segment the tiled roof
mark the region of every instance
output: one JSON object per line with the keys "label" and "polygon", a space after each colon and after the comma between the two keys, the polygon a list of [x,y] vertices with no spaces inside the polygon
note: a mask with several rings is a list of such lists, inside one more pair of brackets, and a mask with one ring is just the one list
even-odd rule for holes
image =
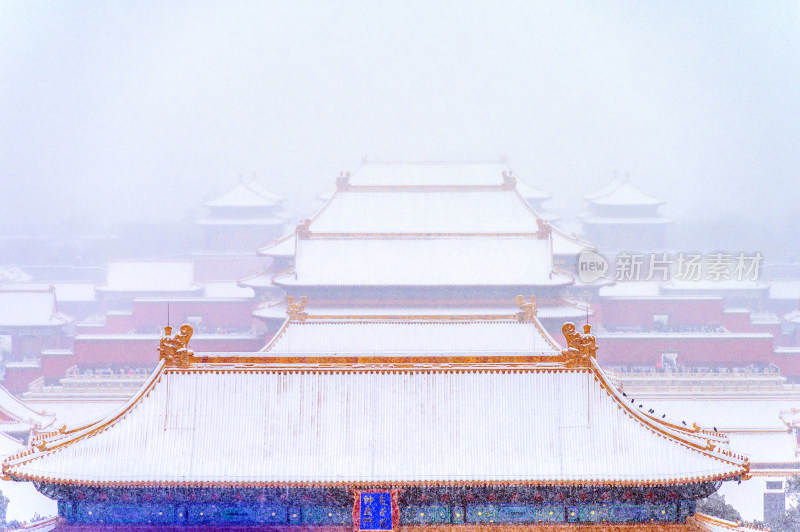
{"label": "tiled roof", "polygon": [[0,290],[0,327],[26,327],[59,326],[73,322],[70,316],[57,312],[55,291],[52,287],[38,290]]}
{"label": "tiled roof", "polygon": [[206,207],[269,207],[278,205],[285,199],[280,196],[276,195],[255,181],[246,183],[240,182],[231,190],[220,197],[205,203]]}
{"label": "tiled roof", "polygon": [[409,316],[406,322],[401,315],[391,320],[366,317],[362,319],[309,319],[303,322],[288,321],[263,351],[271,353],[368,353],[445,354],[452,353],[467,354],[508,352],[521,353],[529,352],[559,354],[561,349],[536,322],[520,322],[513,315],[504,320],[476,319],[469,321],[446,321],[446,317],[432,317],[423,321]]}
{"label": "tiled roof", "polygon": [[548,238],[480,236],[476,237],[318,238],[298,240],[295,273],[275,278],[276,284],[285,285],[372,286],[378,285],[413,286],[491,285],[496,286],[555,286],[571,284],[573,279],[553,272],[550,242]]}
{"label": "tiled roof", "polygon": [[350,184],[356,186],[470,186],[503,185],[503,172],[509,172],[510,168],[507,164],[500,162],[364,162],[350,178]]}
{"label": "tiled roof", "polygon": [[195,363],[185,369],[161,364],[145,387],[129,404],[100,423],[68,432],[5,462],[4,472],[18,479],[84,484],[233,485],[354,485],[412,483],[666,484],[719,480],[744,475],[748,469],[742,459],[702,446],[702,435],[685,437],[629,408],[608,384],[597,366],[570,369],[556,365],[497,365],[480,367],[415,365],[310,365]]}
{"label": "tiled roof", "polygon": [[194,266],[192,260],[183,260],[165,261],[155,260],[149,261],[145,260],[139,261],[111,260],[108,265],[107,278],[106,284],[96,288],[100,291],[124,292],[202,292],[202,287],[194,282]]}
{"label": "tiled roof", "polygon": [[662,200],[646,195],[635,187],[627,180],[622,182],[612,182],[612,185],[594,194],[584,197],[591,203],[603,206],[656,206],[664,203]]}

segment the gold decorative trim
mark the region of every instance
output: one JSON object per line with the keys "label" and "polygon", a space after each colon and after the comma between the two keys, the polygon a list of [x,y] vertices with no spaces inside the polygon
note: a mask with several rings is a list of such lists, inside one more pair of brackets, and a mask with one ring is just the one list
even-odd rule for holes
{"label": "gold decorative trim", "polygon": [[527,303],[523,295],[518,295],[515,300],[520,310],[517,314],[518,321],[523,322],[531,322],[535,320],[538,312],[536,302],[536,297],[532,295]]}
{"label": "gold decorative trim", "polygon": [[567,357],[567,367],[591,367],[591,359],[596,359],[597,348],[595,336],[591,334],[591,325],[587,324],[583,326],[584,330],[583,334],[577,331],[575,324],[568,322],[562,326],[562,332],[565,338],[567,344],[567,348],[561,352]]}
{"label": "gold decorative trim", "polygon": [[189,341],[193,334],[193,327],[187,323],[180,326],[179,332],[172,336],[172,327],[168,326],[164,327],[164,336],[161,338],[158,350],[161,359],[165,360],[165,365],[184,367],[188,366],[193,353],[188,346]]}
{"label": "gold decorative trim", "polygon": [[306,303],[307,305],[308,299],[302,295],[297,303],[294,302],[294,298],[292,296],[288,296],[287,301],[287,314],[289,321],[298,322],[305,322],[309,315],[304,310]]}
{"label": "gold decorative trim", "polygon": [[349,183],[350,177],[350,172],[340,172],[340,176],[336,178],[336,186],[338,190],[349,190],[351,187]]}

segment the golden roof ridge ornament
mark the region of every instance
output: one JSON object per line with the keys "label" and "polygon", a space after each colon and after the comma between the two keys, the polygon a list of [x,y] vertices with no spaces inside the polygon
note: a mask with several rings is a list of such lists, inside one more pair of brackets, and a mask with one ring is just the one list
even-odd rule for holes
{"label": "golden roof ridge ornament", "polygon": [[336,180],[336,186],[338,190],[348,190],[350,187],[349,181],[350,177],[350,172],[340,172],[339,176]]}
{"label": "golden roof ridge ornament", "polygon": [[521,322],[533,322],[538,312],[536,304],[536,297],[532,295],[527,303],[523,295],[518,295],[515,300],[521,311],[517,313],[517,319]]}
{"label": "golden roof ridge ornament", "polygon": [[304,310],[306,303],[307,305],[308,300],[305,296],[301,296],[296,304],[294,301],[294,297],[288,295],[287,304],[287,315],[290,321],[297,322],[305,322],[309,315]]}
{"label": "golden roof ridge ornament", "polygon": [[562,332],[565,338],[568,347],[561,353],[567,357],[567,367],[589,367],[591,364],[591,359],[596,358],[597,348],[595,336],[591,334],[591,325],[585,324],[583,333],[578,332],[574,323],[570,322],[566,322],[562,327]]}
{"label": "golden roof ridge ornament", "polygon": [[160,339],[159,350],[160,358],[165,360],[165,365],[184,367],[188,366],[193,353],[188,346],[189,341],[193,334],[193,327],[188,324],[184,324],[179,327],[179,332],[172,336],[172,326],[164,326],[164,336]]}
{"label": "golden roof ridge ornament", "polygon": [[517,180],[513,175],[513,171],[503,171],[502,174],[503,179],[503,183],[502,188],[507,189],[513,190],[516,188],[516,184]]}
{"label": "golden roof ridge ornament", "polygon": [[311,235],[310,225],[311,223],[311,219],[305,219],[297,225],[296,230],[297,237],[302,239],[307,238]]}
{"label": "golden roof ridge ornament", "polygon": [[546,238],[550,236],[552,231],[552,227],[545,219],[537,218],[538,236],[541,238]]}

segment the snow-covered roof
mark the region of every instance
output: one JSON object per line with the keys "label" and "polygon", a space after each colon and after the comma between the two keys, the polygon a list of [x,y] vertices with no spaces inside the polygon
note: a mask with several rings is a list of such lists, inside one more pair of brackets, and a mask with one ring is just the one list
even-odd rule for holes
{"label": "snow-covered roof", "polygon": [[672,223],[671,219],[664,217],[640,217],[636,218],[626,217],[616,217],[618,218],[605,217],[591,216],[584,219],[584,224],[605,225],[663,225]]}
{"label": "snow-covered roof", "polygon": [[647,195],[639,190],[626,180],[622,182],[608,187],[608,189],[601,189],[603,193],[597,193],[584,197],[591,203],[603,206],[655,206],[663,204],[663,200],[658,199]]}
{"label": "snow-covered roof", "polygon": [[[45,429],[52,425],[55,420],[54,416],[42,412],[38,412],[27,406],[5,389],[5,387],[0,386],[0,421],[5,424],[13,423],[22,424],[29,430],[34,428],[39,429]],[[14,431],[7,430],[4,432],[17,432],[16,428]]]}
{"label": "snow-covered roof", "polygon": [[[335,365],[191,362],[188,367],[166,366],[162,360],[151,379],[129,403],[97,424],[71,429],[4,461],[3,472],[16,479],[75,484],[110,485],[138,482],[142,485],[347,485],[419,483],[648,484],[703,482],[739,477],[749,470],[743,459],[650,419],[627,406],[593,362],[587,367],[571,368],[550,364],[462,366],[410,363],[399,365],[343,364]],[[409,430],[423,425],[432,430]]]}
{"label": "snow-covered roof", "polygon": [[208,207],[269,207],[278,205],[285,199],[271,192],[254,180],[249,182],[240,182],[231,190],[220,197],[203,204]]}
{"label": "snow-covered roof", "polygon": [[466,237],[354,238],[340,237],[301,239],[297,242],[295,273],[276,277],[275,283],[280,285],[355,286],[484,286],[542,286],[571,284],[572,278],[553,273],[549,239],[533,237],[507,237],[474,236]]}
{"label": "snow-covered roof", "polygon": [[204,284],[204,297],[212,299],[251,299],[256,296],[252,288],[240,286],[236,281],[211,281]]}
{"label": "snow-covered roof", "polygon": [[771,280],[769,283],[769,295],[770,299],[781,300],[790,300],[795,302],[800,301],[800,280]]}
{"label": "snow-covered roof", "polygon": [[602,287],[599,291],[600,297],[654,297],[660,294],[660,281],[617,281],[615,285]]}
{"label": "snow-covered roof", "polygon": [[584,199],[588,201],[604,197],[614,191],[621,186],[625,182],[622,178],[615,177],[612,181],[602,187],[594,192],[586,195],[584,195]]}
{"label": "snow-covered roof", "polygon": [[309,228],[316,233],[535,233],[539,229],[535,212],[511,189],[494,189],[434,190],[430,191],[400,190],[367,191],[356,189],[346,192],[340,192],[313,220]]}
{"label": "snow-covered roof", "polygon": [[525,182],[517,178],[516,183],[516,189],[522,197],[528,200],[544,201],[552,197],[550,193],[540,190],[529,185]]}
{"label": "snow-covered roof", "polygon": [[61,281],[48,283],[40,282],[26,282],[0,283],[0,289],[5,290],[47,290],[52,286],[55,290],[56,298],[58,302],[67,303],[78,303],[91,302],[96,300],[95,283],[88,281],[83,281],[67,282]]}
{"label": "snow-covered roof", "polygon": [[369,318],[344,321],[340,319],[312,319],[302,322],[288,321],[262,351],[273,353],[367,354],[428,353],[434,356],[454,353],[492,355],[501,352],[531,352],[560,354],[560,348],[536,322],[519,322],[513,314],[504,319],[488,319],[461,317],[457,321],[451,316],[431,316],[425,319],[415,316],[395,315],[391,319]]}
{"label": "snow-covered roof", "polygon": [[594,244],[586,240],[580,238],[573,234],[570,235],[554,227],[552,231],[553,255],[570,256],[575,256],[587,250],[596,251],[597,249]]}
{"label": "snow-covered roof", "polygon": [[648,406],[673,418],[685,420],[689,423],[696,422],[702,426],[715,427],[723,431],[764,430],[785,430],[787,426],[780,416],[781,412],[796,407],[798,403],[796,397],[774,398],[749,397],[745,398],[717,397],[704,398],[699,396],[671,398],[663,396],[658,397],[644,392],[635,396]]}
{"label": "snow-covered roof", "polygon": [[490,161],[486,162],[364,162],[353,174],[349,180],[349,184],[355,186],[494,186],[504,184],[503,172],[511,172],[510,168],[506,163]]}
{"label": "snow-covered roof", "polygon": [[[387,301],[374,302],[342,303],[315,301],[309,305],[309,310],[314,314],[342,318],[353,316],[373,317],[388,316],[398,317],[405,316],[482,316],[512,315],[520,310],[513,301],[499,302],[453,301],[438,300],[434,302],[403,302],[399,304]],[[583,302],[564,300],[554,300],[540,299],[537,303],[537,316],[541,319],[561,319],[565,320],[585,318],[587,312]],[[269,319],[286,319],[287,301],[283,298],[263,303],[252,314],[257,317]],[[590,307],[589,314],[593,316],[594,312]]]}
{"label": "snow-covered roof", "polygon": [[4,283],[7,282],[26,282],[31,281],[33,277],[17,266],[11,265],[4,266],[0,266],[0,282]]}
{"label": "snow-covered roof", "polygon": [[0,290],[0,327],[35,327],[60,326],[73,322],[72,318],[57,311],[56,298],[54,289],[50,287],[42,290]]}
{"label": "snow-covered roof", "polygon": [[282,218],[272,217],[260,217],[256,218],[208,218],[199,220],[195,223],[199,225],[208,226],[262,226],[266,227],[279,226],[283,226],[286,222],[286,220]]}
{"label": "snow-covered roof", "polygon": [[711,280],[700,280],[696,281],[673,279],[661,284],[662,291],[685,291],[687,292],[700,291],[711,293],[718,293],[732,291],[738,291],[765,290],[769,288],[769,284],[766,281],[746,279],[740,280],[732,279],[715,281]]}
{"label": "snow-covered roof", "polygon": [[106,284],[97,287],[97,291],[118,292],[198,292],[202,290],[201,286],[194,282],[194,265],[192,260],[134,261],[114,260],[108,263],[107,279]]}
{"label": "snow-covered roof", "polygon": [[734,432],[728,433],[730,445],[740,453],[747,455],[752,463],[762,464],[767,463],[800,463],[797,453],[797,441],[792,431],[787,429],[782,431],[773,431],[738,433]]}
{"label": "snow-covered roof", "polygon": [[699,513],[693,515],[688,517],[687,521],[691,526],[690,530],[695,530],[698,532],[767,532],[769,529],[755,527],[743,524],[740,522],[734,522],[711,516]]}
{"label": "snow-covered roof", "polygon": [[258,254],[262,256],[267,256],[277,258],[290,258],[294,257],[295,251],[295,233],[292,232],[269,243],[258,250]]}

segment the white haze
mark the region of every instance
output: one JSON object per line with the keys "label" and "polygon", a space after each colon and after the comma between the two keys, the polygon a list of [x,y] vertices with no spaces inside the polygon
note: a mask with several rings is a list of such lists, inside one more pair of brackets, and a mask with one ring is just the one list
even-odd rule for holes
{"label": "white haze", "polygon": [[290,206],[303,210],[318,193],[330,188],[339,170],[355,170],[363,154],[375,159],[483,159],[505,154],[519,176],[569,202],[626,171],[642,190],[666,199],[671,216],[724,216],[743,211],[767,218],[794,217],[800,194],[800,2],[465,2],[447,2],[0,2],[0,233],[19,232],[85,219],[102,226],[116,221],[189,219],[201,210],[201,201],[230,187],[240,175],[256,175],[273,190],[293,199]]}

